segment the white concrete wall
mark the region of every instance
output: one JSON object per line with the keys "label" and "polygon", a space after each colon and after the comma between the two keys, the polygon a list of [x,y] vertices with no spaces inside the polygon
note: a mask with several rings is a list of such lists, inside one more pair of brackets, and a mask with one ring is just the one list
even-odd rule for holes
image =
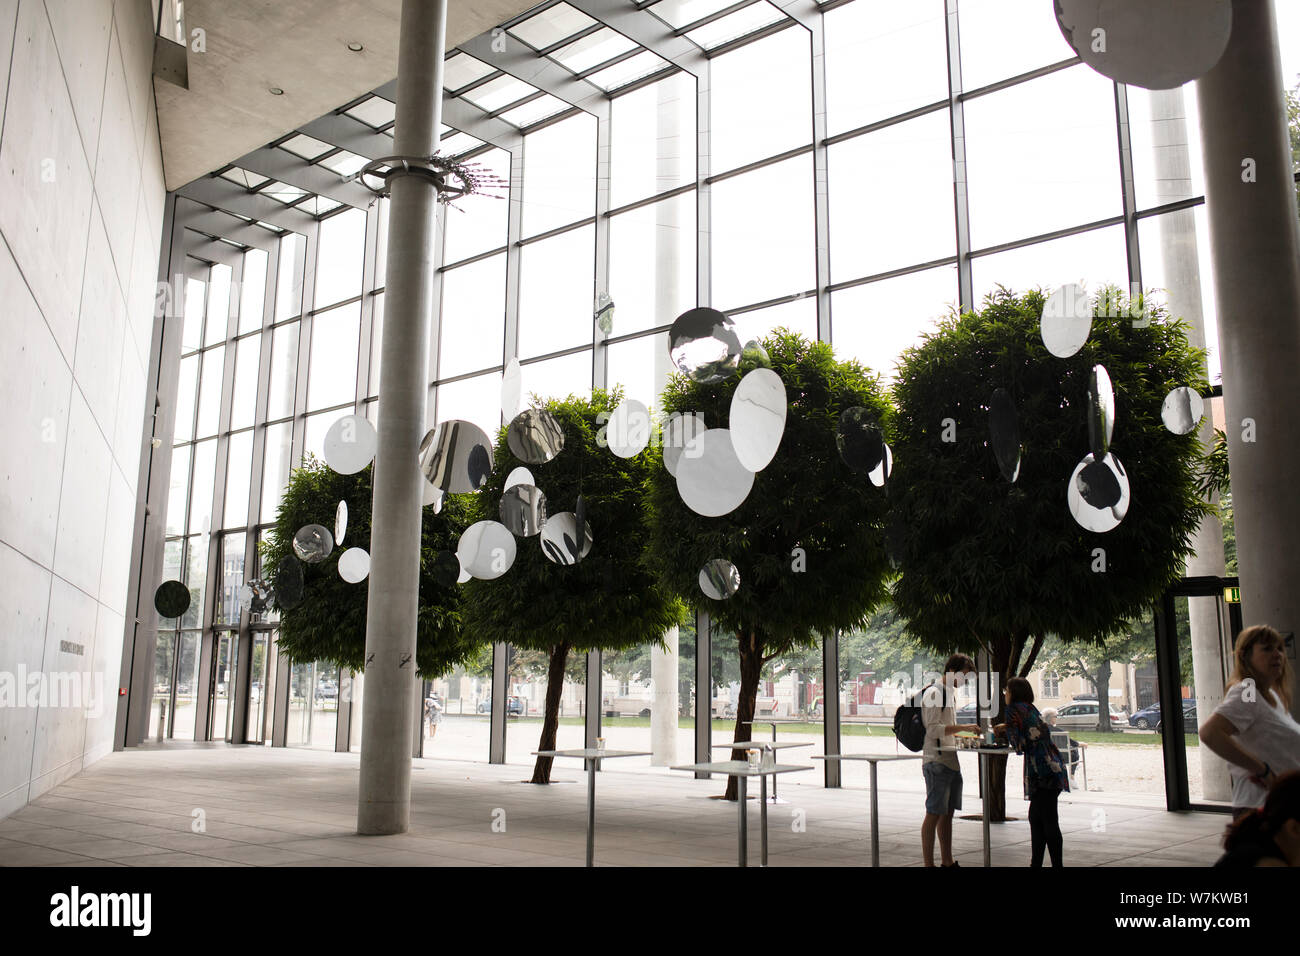
{"label": "white concrete wall", "polygon": [[[0,0],[0,411],[0,818],[112,750],[132,541],[132,529],[164,198],[163,174],[152,79],[153,5],[150,0]],[[94,675],[93,686],[65,706],[29,699],[24,675]]]}

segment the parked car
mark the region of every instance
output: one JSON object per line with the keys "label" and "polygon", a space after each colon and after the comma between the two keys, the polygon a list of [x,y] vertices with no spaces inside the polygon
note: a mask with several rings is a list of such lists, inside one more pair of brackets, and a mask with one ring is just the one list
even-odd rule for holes
{"label": "parked car", "polygon": [[[1076,701],[1058,709],[1057,726],[1063,729],[1084,730],[1096,730],[1099,722],[1099,703],[1092,701]],[[1120,729],[1127,723],[1127,719],[1123,714],[1112,711],[1109,716],[1112,729]]]}
{"label": "parked car", "polygon": [[[507,716],[513,715],[522,716],[526,714],[526,702],[522,697],[516,696],[509,696],[507,700],[507,706],[506,710]],[[478,713],[491,713],[492,705],[491,696],[479,702],[477,709]]]}
{"label": "parked car", "polygon": [[1160,702],[1156,701],[1150,705],[1137,711],[1129,717],[1129,725],[1135,728],[1145,730],[1150,729],[1156,725],[1159,721],[1161,711]]}
{"label": "parked car", "polygon": [[[1183,728],[1185,733],[1198,733],[1198,723],[1197,708],[1195,699],[1183,699]],[[1163,733],[1163,720],[1159,720],[1156,725],[1157,732]]]}

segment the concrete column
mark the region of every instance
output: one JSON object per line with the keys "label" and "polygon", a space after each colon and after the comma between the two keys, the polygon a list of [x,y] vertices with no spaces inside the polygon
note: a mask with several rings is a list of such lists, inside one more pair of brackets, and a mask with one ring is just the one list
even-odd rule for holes
{"label": "concrete column", "polygon": [[[1300,524],[1300,497],[1295,495],[1294,478],[1300,462],[1300,376],[1300,236],[1273,4],[1264,0],[1233,0],[1233,34],[1222,59],[1198,84],[1210,227],[1218,309],[1226,419],[1244,617],[1247,624],[1268,623],[1285,633],[1295,631],[1300,623],[1300,557],[1295,550],[1295,533]],[[1294,699],[1293,712],[1300,712],[1300,698]]]}
{"label": "concrete column", "polygon": [[[428,394],[427,363],[431,331],[436,189],[424,177],[408,175],[392,180],[387,251],[385,322],[381,359],[378,450],[374,467],[371,566],[368,594],[366,673],[369,693],[364,698],[357,829],[360,834],[405,833],[409,825],[412,730],[410,706],[416,680],[415,660],[420,558],[422,477],[418,469],[418,448],[425,426]],[[395,153],[406,156],[431,156],[435,151],[440,123],[446,18],[446,0],[403,0],[397,84]]]}
{"label": "concrete column", "polygon": [[653,693],[651,715],[652,766],[671,766],[677,762],[677,742],[679,699],[678,686],[678,673],[679,665],[678,648],[679,628],[674,626],[664,634],[667,651],[654,646],[651,651],[651,684]]}

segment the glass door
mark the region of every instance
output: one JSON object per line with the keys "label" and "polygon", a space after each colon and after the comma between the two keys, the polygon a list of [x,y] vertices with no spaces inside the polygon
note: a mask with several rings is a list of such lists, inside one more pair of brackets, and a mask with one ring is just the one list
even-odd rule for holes
{"label": "glass door", "polygon": [[238,644],[237,632],[220,631],[215,634],[211,703],[209,711],[209,739],[230,741],[232,737],[234,690]]}

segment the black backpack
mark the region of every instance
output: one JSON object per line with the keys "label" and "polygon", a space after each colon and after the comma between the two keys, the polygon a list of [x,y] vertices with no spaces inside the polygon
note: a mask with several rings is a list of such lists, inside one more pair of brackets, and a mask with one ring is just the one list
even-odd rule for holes
{"label": "black backpack", "polygon": [[934,684],[931,684],[911,695],[904,704],[898,707],[894,716],[893,729],[897,740],[910,751],[918,752],[923,749],[925,741],[925,732],[920,703],[922,696]]}

